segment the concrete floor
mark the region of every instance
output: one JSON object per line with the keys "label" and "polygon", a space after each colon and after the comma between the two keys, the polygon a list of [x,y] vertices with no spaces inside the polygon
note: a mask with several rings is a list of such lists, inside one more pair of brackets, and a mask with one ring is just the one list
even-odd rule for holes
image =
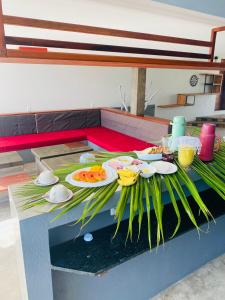
{"label": "concrete floor", "polygon": [[[204,266],[200,269],[180,282],[171,287],[152,299],[153,300],[221,300],[225,299],[225,254]],[[19,275],[17,271],[15,241],[16,241],[15,226],[15,220],[10,217],[10,213],[8,200],[6,197],[5,201],[0,203],[0,300],[22,300],[19,284]],[[29,163],[26,167],[32,174],[36,171],[33,165]],[[127,299],[118,299],[121,300],[129,300]],[[47,298],[42,300],[48,300]]]}

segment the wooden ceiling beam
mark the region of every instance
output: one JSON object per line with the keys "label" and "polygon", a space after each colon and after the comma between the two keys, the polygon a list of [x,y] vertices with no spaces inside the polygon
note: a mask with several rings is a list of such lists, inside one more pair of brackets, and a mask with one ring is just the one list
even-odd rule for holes
{"label": "wooden ceiling beam", "polygon": [[146,58],[139,57],[117,56],[100,55],[88,54],[81,54],[57,52],[52,52],[42,53],[7,49],[7,58],[1,57],[0,62],[6,62],[23,63],[46,64],[59,64],[74,65],[97,66],[104,66],[127,67],[150,68],[160,68],[183,69],[191,69],[214,70],[225,70],[225,63],[220,63],[210,62],[174,60],[168,59]]}
{"label": "wooden ceiling beam", "polygon": [[225,31],[225,26],[220,26],[222,27],[217,27],[212,29],[212,31],[217,32]]}

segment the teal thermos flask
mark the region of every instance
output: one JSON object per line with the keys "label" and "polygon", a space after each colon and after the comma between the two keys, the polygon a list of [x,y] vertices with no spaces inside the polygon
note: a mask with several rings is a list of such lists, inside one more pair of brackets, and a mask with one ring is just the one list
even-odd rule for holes
{"label": "teal thermos flask", "polygon": [[185,134],[186,124],[185,117],[183,116],[176,116],[173,118],[173,122],[171,123],[172,127],[172,138],[175,138],[180,136],[184,136]]}

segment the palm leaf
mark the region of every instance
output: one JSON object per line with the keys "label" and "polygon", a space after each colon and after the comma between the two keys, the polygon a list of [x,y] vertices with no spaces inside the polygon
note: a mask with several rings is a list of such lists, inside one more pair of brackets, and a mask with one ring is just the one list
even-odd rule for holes
{"label": "palm leaf", "polygon": [[175,213],[177,217],[177,224],[173,233],[171,237],[172,239],[175,236],[180,226],[181,220],[181,218],[178,206],[174,195],[173,190],[171,186],[170,181],[168,177],[168,175],[167,175],[165,176],[164,177],[164,181],[166,185],[167,189],[169,193],[170,199],[174,209]]}
{"label": "palm leaf", "polygon": [[163,227],[162,220],[163,206],[162,202],[161,187],[161,180],[159,176],[160,175],[153,175],[150,179],[149,184],[150,182],[150,189],[152,197],[153,203],[153,205],[157,221],[157,247],[158,247],[162,239],[163,243],[164,241]]}
{"label": "palm leaf", "polygon": [[119,184],[118,184],[116,180],[112,186],[111,188],[110,186],[110,190],[106,195],[105,193],[103,197],[103,193],[99,198],[101,199],[101,202],[98,204],[89,218],[82,226],[82,228],[88,224],[102,209],[107,203],[113,195],[117,189]]}
{"label": "palm leaf", "polygon": [[148,237],[149,247],[151,251],[151,207],[150,198],[149,189],[148,180],[146,179],[143,180],[144,184],[145,195],[146,203],[147,216],[148,228]]}
{"label": "palm leaf", "polygon": [[175,174],[173,174],[168,177],[170,181],[170,182],[173,186],[177,193],[186,212],[192,223],[193,223],[199,233],[199,227],[197,223],[193,213],[189,204],[186,196]]}
{"label": "palm leaf", "polygon": [[119,200],[116,208],[116,212],[115,216],[117,219],[117,225],[116,230],[113,237],[114,239],[119,229],[120,225],[124,212],[130,194],[131,188],[132,187],[127,187],[123,186],[122,189],[122,191],[120,195],[120,199]]}
{"label": "palm leaf", "polygon": [[130,235],[130,240],[132,241],[133,225],[133,220],[135,215],[134,210],[135,195],[136,191],[136,186],[134,185],[131,186],[131,191],[130,206],[129,221],[128,226],[128,230],[126,240],[127,240]]}
{"label": "palm leaf", "polygon": [[139,225],[138,234],[138,241],[140,237],[142,221],[144,212],[143,199],[143,193],[144,187],[142,178],[140,176],[139,180],[140,182],[139,189],[138,206],[138,227]]}

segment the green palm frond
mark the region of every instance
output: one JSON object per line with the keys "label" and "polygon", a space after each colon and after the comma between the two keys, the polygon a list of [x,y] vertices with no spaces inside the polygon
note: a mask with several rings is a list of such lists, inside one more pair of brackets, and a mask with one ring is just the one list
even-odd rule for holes
{"label": "green palm frond", "polygon": [[168,175],[167,175],[165,176],[164,177],[164,181],[168,191],[172,205],[173,205],[174,210],[177,217],[177,224],[173,233],[171,237],[172,239],[175,236],[180,226],[181,222],[181,218],[179,210],[174,194],[170,181],[168,177]]}
{"label": "green palm frond", "polygon": [[[187,189],[201,212],[204,216],[207,222],[214,218],[202,199],[195,184],[187,172],[175,161],[178,167],[177,173],[163,176],[156,174],[148,179],[139,177],[136,183],[129,187],[124,186],[118,189],[119,185],[117,181],[105,186],[96,188],[84,188],[74,187],[65,181],[66,176],[74,171],[79,169],[96,165],[96,162],[83,164],[77,163],[63,167],[55,171],[54,174],[59,177],[60,182],[73,192],[73,198],[68,202],[56,204],[50,204],[44,199],[44,195],[49,191],[51,187],[40,187],[31,182],[19,187],[16,192],[21,200],[21,205],[24,209],[28,209],[45,206],[47,211],[57,213],[52,221],[61,217],[79,205],[83,203],[83,209],[81,215],[78,220],[74,220],[75,224],[80,223],[82,228],[91,222],[102,210],[108,203],[117,190],[119,196],[115,211],[115,218],[117,222],[114,237],[118,234],[127,206],[129,210],[129,216],[127,233],[127,237],[132,241],[133,235],[133,222],[137,217],[138,225],[138,239],[140,238],[145,208],[146,208],[147,227],[149,248],[151,249],[152,245],[152,228],[151,219],[152,213],[155,215],[157,224],[156,241],[157,247],[164,242],[164,237],[163,218],[167,218],[163,214],[164,206],[162,196],[162,183],[164,183],[169,195],[172,206],[177,219],[171,238],[175,236],[179,230],[181,223],[181,214],[178,207],[182,206],[191,222],[199,233],[200,229],[184,189]],[[225,171],[224,167],[225,157],[225,144],[223,141],[220,151],[215,154],[213,162],[207,164],[203,162],[196,156],[191,167],[194,172],[198,174],[207,185],[213,189],[225,200]],[[136,158],[135,152],[102,152],[97,155],[97,163],[101,163],[111,158],[124,155]],[[181,201],[179,206],[177,201]]]}
{"label": "green palm frond", "polygon": [[161,177],[158,175],[153,175],[150,179],[149,184],[150,182],[150,189],[153,203],[154,211],[156,216],[157,222],[157,246],[160,244],[161,240],[164,242],[163,225],[162,217],[163,213],[162,193],[161,186]]}

